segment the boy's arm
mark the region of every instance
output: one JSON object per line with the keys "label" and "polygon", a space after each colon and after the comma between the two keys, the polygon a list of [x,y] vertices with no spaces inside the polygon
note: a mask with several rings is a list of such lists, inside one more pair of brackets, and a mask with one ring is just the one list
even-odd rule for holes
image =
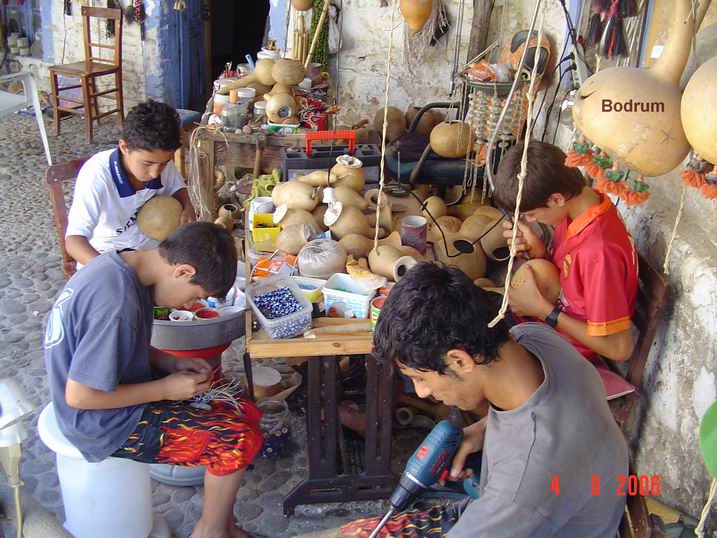
{"label": "boy's arm", "polygon": [[100,253],[92,247],[87,237],[80,235],[70,235],[65,238],[65,246],[69,255],[78,262],[85,265],[91,260],[100,255]]}
{"label": "boy's arm", "polygon": [[192,222],[196,221],[196,213],[195,209],[192,204],[186,187],[182,187],[171,195],[180,202],[184,208],[181,216],[180,223],[183,224],[188,222]]}
{"label": "boy's arm", "polygon": [[[519,254],[525,251],[531,259],[538,258],[548,258],[548,252],[543,242],[531,228],[528,224],[522,221],[518,221],[518,231],[516,237],[516,252]],[[512,241],[513,227],[512,223],[507,220],[502,223],[504,231],[503,235],[506,240],[508,247],[510,248]]]}
{"label": "boy's arm", "polygon": [[154,368],[168,373],[172,373],[180,371],[189,371],[199,373],[203,373],[208,376],[212,376],[212,369],[208,362],[200,358],[178,358],[154,347],[150,346],[149,356],[150,362]]}
{"label": "boy's arm", "polygon": [[[558,328],[566,334],[577,340],[596,353],[606,358],[619,361],[627,360],[632,352],[633,347],[632,334],[628,323],[627,329],[612,334],[601,336],[590,334],[588,323],[570,316],[562,311],[558,317]],[[509,301],[512,311],[519,316],[532,317],[543,320],[550,314],[555,307],[542,295],[537,285],[532,269],[528,268],[526,283],[519,288],[510,288]]]}
{"label": "boy's arm", "polygon": [[211,378],[204,374],[187,371],[180,371],[158,380],[134,384],[118,384],[113,391],[103,391],[95,389],[69,378],[66,385],[65,396],[67,404],[71,407],[81,409],[109,409],[127,407],[162,400],[181,400],[190,398],[209,389],[211,382]]}

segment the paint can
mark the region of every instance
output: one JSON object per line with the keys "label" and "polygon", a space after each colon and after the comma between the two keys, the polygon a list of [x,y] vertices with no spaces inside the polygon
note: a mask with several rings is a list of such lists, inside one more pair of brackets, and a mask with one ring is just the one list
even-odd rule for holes
{"label": "paint can", "polygon": [[374,332],[379,315],[382,308],[386,299],[386,296],[380,296],[373,299],[370,304],[370,319],[371,331]]}
{"label": "paint can", "polygon": [[170,313],[170,308],[166,307],[154,306],[153,309],[153,318],[156,320],[168,320]]}

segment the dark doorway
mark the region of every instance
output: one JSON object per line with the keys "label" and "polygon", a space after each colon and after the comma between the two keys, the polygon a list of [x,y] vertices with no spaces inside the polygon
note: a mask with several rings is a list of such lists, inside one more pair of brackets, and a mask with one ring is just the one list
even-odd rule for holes
{"label": "dark doorway", "polygon": [[211,0],[211,24],[210,55],[211,61],[210,72],[212,80],[218,77],[223,70],[226,63],[230,62],[235,66],[239,63],[246,63],[245,55],[249,54],[255,58],[263,43],[269,9],[269,0]]}

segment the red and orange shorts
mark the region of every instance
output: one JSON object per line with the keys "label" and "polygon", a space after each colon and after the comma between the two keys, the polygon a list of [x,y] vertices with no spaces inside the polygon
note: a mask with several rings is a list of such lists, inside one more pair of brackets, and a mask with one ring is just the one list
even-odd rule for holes
{"label": "red and orange shorts", "polygon": [[112,456],[130,459],[145,463],[157,463],[190,466],[204,465],[209,473],[218,476],[228,475],[242,469],[250,464],[262,446],[263,436],[258,426],[262,414],[253,403],[244,399],[239,399],[239,410],[224,402],[212,402],[212,411],[197,410],[182,402],[163,401],[150,403],[146,407],[136,428],[126,441]]}

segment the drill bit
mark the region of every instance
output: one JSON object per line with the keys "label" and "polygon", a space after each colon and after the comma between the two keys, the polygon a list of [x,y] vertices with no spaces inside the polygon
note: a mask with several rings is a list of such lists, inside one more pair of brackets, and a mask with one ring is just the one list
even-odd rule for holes
{"label": "drill bit", "polygon": [[394,507],[391,507],[370,535],[369,538],[376,538],[386,523],[392,515],[394,511]]}

